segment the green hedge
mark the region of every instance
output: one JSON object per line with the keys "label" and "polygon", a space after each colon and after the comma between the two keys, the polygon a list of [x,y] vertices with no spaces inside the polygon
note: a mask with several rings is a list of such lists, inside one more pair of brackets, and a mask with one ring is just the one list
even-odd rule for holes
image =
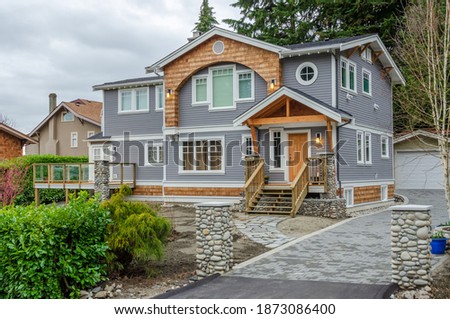
{"label": "green hedge", "polygon": [[[14,203],[17,205],[29,205],[34,201],[33,178],[33,172],[32,165],[36,163],[84,163],[88,162],[88,158],[85,156],[67,156],[45,155],[28,155],[1,162],[0,163],[0,175],[3,175],[8,168],[17,167],[24,169],[29,166],[29,168],[25,182],[25,187],[22,193],[18,195]],[[65,197],[65,191],[61,189],[42,189],[40,192],[40,199],[42,203],[50,203],[63,201]]]}
{"label": "green hedge", "polygon": [[51,298],[78,297],[79,290],[90,288],[100,281],[105,279],[106,271],[106,236],[107,226],[110,222],[109,213],[95,198],[88,199],[88,194],[81,191],[79,197],[71,200],[67,206],[63,207],[41,205],[37,208],[32,206],[25,207],[21,206],[9,207],[0,210],[0,298]]}

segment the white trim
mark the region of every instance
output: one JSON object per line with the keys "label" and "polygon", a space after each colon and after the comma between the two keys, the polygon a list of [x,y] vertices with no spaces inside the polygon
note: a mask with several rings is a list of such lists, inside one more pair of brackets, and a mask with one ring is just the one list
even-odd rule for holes
{"label": "white trim", "polygon": [[238,132],[250,132],[250,129],[246,126],[235,126],[221,125],[218,125],[214,126],[202,126],[194,127],[174,128],[172,127],[163,129],[163,134],[166,135],[182,134],[193,133],[202,133],[219,132],[223,133],[224,131],[231,132],[231,131]]}
{"label": "white trim", "polygon": [[[70,137],[70,147],[73,148],[78,148],[78,132],[71,132]],[[74,141],[75,139],[75,143]]]}
{"label": "white trim", "polygon": [[[317,80],[318,76],[318,69],[316,65],[314,63],[307,61],[308,62],[304,62],[298,66],[295,72],[295,74],[297,82],[301,84],[302,85],[307,86],[311,85]],[[313,68],[312,69],[314,73],[313,76],[311,80],[306,81],[302,79],[300,74],[302,70],[302,69],[306,68],[307,67]]]}
{"label": "white trim", "polygon": [[[209,95],[208,80],[208,75],[206,74],[202,75],[198,75],[192,76],[192,82],[191,86],[192,92],[192,102],[191,100],[192,106],[200,106],[209,105],[210,101]],[[206,100],[197,102],[196,99],[196,81],[199,79],[205,79],[206,81],[205,86],[206,84]]]}
{"label": "white trim", "polygon": [[[145,166],[150,167],[162,167],[164,164],[165,159],[164,158],[164,145],[163,141],[160,142],[148,141],[145,144],[145,148],[144,152],[145,156]],[[157,158],[158,162],[154,163],[149,163],[148,159],[149,153],[148,154],[149,149],[149,146],[156,147],[157,149]],[[163,153],[162,158],[161,157],[161,152]],[[150,142],[152,143],[150,146]]]}
{"label": "white trim", "polygon": [[[117,95],[118,93],[118,114],[129,114],[144,113],[148,113],[150,109],[149,104],[149,88],[147,87],[141,87],[143,88],[126,89],[118,90]],[[136,92],[139,90],[143,90],[141,89],[145,89],[147,98],[146,99],[146,108],[144,109],[137,110],[136,107]],[[126,92],[130,92],[131,94],[131,110],[122,110],[122,99],[121,94]]]}
{"label": "white trim", "polygon": [[172,181],[165,181],[165,186],[168,187],[181,187],[179,188],[187,187],[187,188],[191,187],[212,188],[218,188],[216,187],[225,188],[239,188],[243,187],[245,183],[242,181],[222,181],[218,182],[198,181],[185,181],[187,182],[179,181],[174,182]]}
{"label": "white trim", "polygon": [[331,87],[332,99],[331,106],[336,107],[337,105],[336,100],[337,102],[336,81],[337,76],[336,65],[336,61],[335,56],[334,54],[330,54],[331,60]]}
{"label": "white trim", "polygon": [[[157,112],[161,112],[164,110],[165,106],[165,92],[164,85],[155,85],[154,89],[155,97],[155,111]],[[162,107],[159,102],[158,89],[160,89],[162,94],[162,105],[163,103]]]}
{"label": "white trim", "polygon": [[[236,102],[240,103],[247,102],[253,102],[255,98],[255,78],[254,71],[250,69],[245,69],[243,70],[237,70],[236,73],[235,87],[236,95]],[[241,74],[250,74],[251,78],[250,77],[251,85],[251,96],[248,98],[240,98],[239,95],[239,75]]]}
{"label": "white trim", "polygon": [[[241,146],[240,150],[242,155],[242,158],[245,158],[245,156],[252,155],[254,155],[254,147],[251,134],[248,134],[246,133],[241,135]],[[249,139],[252,141],[250,148],[251,146],[251,154],[246,154],[247,149],[247,145],[246,140]]]}
{"label": "white trim", "polygon": [[[372,75],[371,71],[368,70],[364,68],[362,68],[361,79],[361,83],[362,85],[361,90],[364,95],[372,97]],[[365,92],[364,89],[364,75],[365,73],[369,75],[369,92]]]}
{"label": "white trim", "polygon": [[[65,123],[66,122],[74,122],[75,120],[75,115],[72,111],[66,110],[61,113],[61,122]],[[66,114],[72,114],[72,119],[70,120],[65,120],[64,117]]]}
{"label": "white trim", "polygon": [[95,136],[95,131],[88,131],[87,134],[87,138],[89,138],[93,136],[94,134]]}
{"label": "white trim", "polygon": [[[216,55],[220,55],[224,52],[225,48],[225,45],[222,40],[218,40],[214,42],[212,46],[212,50]],[[222,50],[217,52],[215,47],[217,44],[222,45]]]}
{"label": "white trim", "polygon": [[275,155],[274,152],[274,139],[273,137],[274,133],[280,133],[280,146],[284,145],[285,137],[283,133],[283,128],[273,128],[269,130],[269,172],[284,172],[285,170],[285,150],[281,147],[280,148],[280,167],[277,167],[273,166],[274,162]]}
{"label": "white trim", "polygon": [[346,125],[345,126],[344,128],[355,130],[360,130],[369,132],[373,134],[380,135],[384,135],[388,136],[392,138],[393,137],[393,133],[390,131],[383,131],[376,128],[372,128],[367,126],[356,124],[354,121],[354,123]]}
{"label": "white trim", "polygon": [[278,99],[283,96],[287,96],[295,100],[332,119],[338,122],[342,122],[342,115],[329,109],[316,102],[309,99],[304,96],[297,93],[293,91],[286,87],[283,87],[278,90],[267,97],[261,102],[233,120],[233,126],[239,126],[248,119],[253,116]]}
{"label": "white trim", "polygon": [[[364,132],[362,131],[356,131],[356,150],[357,164],[364,164],[365,162],[365,147],[364,141],[365,143],[364,136]],[[361,138],[361,158],[359,158],[359,141]]]}
{"label": "white trim", "polygon": [[[417,130],[417,131],[412,132],[397,138],[392,142],[395,144],[401,142],[420,135],[434,139],[438,139],[439,137],[437,134],[421,130]],[[449,140],[450,142],[450,137]]]}
{"label": "white trim", "polygon": [[239,203],[242,199],[242,197],[230,196],[231,197],[209,196],[181,196],[173,195],[155,196],[135,195],[131,195],[126,198],[130,200],[141,201],[150,201],[170,203],[188,203],[211,202],[220,202]]}
{"label": "white trim", "polygon": [[[343,196],[346,201],[346,207],[353,207],[354,205],[354,188],[352,187],[345,187],[347,188],[343,188]],[[347,198],[346,195],[347,192],[350,192],[351,196],[350,198]]]}
{"label": "white trim", "polygon": [[166,65],[171,62],[180,57],[202,43],[215,36],[220,36],[257,47],[271,52],[278,53],[288,50],[286,48],[268,43],[263,41],[244,36],[231,31],[215,27],[210,30],[202,35],[189,42],[183,46],[152,65],[145,68],[147,73],[150,73],[162,69]]}
{"label": "white trim", "polygon": [[136,180],[136,185],[139,186],[162,186],[162,184],[163,184],[161,180]]}
{"label": "white trim", "polygon": [[[390,148],[389,138],[388,136],[380,135],[380,148],[381,158],[384,159],[389,159],[390,157],[389,147]],[[386,150],[387,154],[385,155],[383,155],[383,139],[387,139],[386,146]]]}
{"label": "white trim", "polygon": [[391,185],[395,184],[395,182],[392,178],[392,180],[387,179],[389,180],[373,180],[353,181],[341,181],[341,184],[342,188],[351,186],[356,188],[359,187],[376,186],[387,185]]}
{"label": "white trim", "polygon": [[[105,107],[104,102],[103,105],[101,113],[101,132],[105,132]],[[105,91],[102,91],[103,102],[105,101]]]}
{"label": "white trim", "polygon": [[[178,145],[179,156],[181,160],[181,165],[178,165],[178,174],[181,175],[225,175],[225,165],[226,165],[225,161],[226,157],[225,150],[226,152],[225,142],[225,138],[222,134],[222,136],[212,137],[196,137],[193,139],[186,137],[180,137]],[[194,161],[195,163],[196,159],[196,141],[208,141],[208,160],[209,158],[209,142],[212,140],[217,141],[217,140],[221,141],[222,154],[221,165],[221,170],[210,170],[208,162],[208,170],[199,171],[195,170],[183,170],[183,142],[193,142],[194,150],[193,149]]]}
{"label": "white trim", "polygon": [[[342,56],[340,56],[340,63],[339,67],[340,73],[340,88],[351,93],[356,94],[358,93],[357,88],[357,64],[354,62]],[[354,89],[353,91],[350,87],[350,66],[353,66],[354,70]],[[345,86],[342,82],[342,62],[346,63],[346,81]]]}
{"label": "white trim", "polygon": [[[142,135],[131,135],[127,138],[129,138],[129,141],[134,141],[153,140],[162,140],[164,139],[164,135],[160,134],[144,134]],[[124,136],[112,136],[106,141],[117,141],[119,142],[124,141]]]}
{"label": "white trim", "polygon": [[[372,165],[372,160],[373,156],[372,151],[372,137],[370,132],[364,132],[364,160],[366,165]],[[369,144],[368,149],[366,143],[367,141],[367,137],[368,139]],[[369,150],[369,156],[367,156],[367,150]]]}
{"label": "white trim", "polygon": [[147,86],[148,85],[163,84],[163,78],[153,79],[149,77],[149,79],[140,81],[130,82],[105,84],[97,85],[93,86],[93,91],[103,90],[122,89],[134,88]]}
{"label": "white trim", "polygon": [[[213,112],[217,111],[221,111],[236,110],[236,96],[237,98],[236,89],[236,64],[229,64],[227,65],[222,65],[208,68],[208,81],[207,88],[209,91],[207,95],[210,99],[208,106],[208,110]],[[214,71],[221,70],[225,69],[232,69],[232,82],[233,92],[232,101],[232,105],[228,106],[220,107],[214,107],[214,97],[213,90],[214,92],[213,81],[213,75]]]}

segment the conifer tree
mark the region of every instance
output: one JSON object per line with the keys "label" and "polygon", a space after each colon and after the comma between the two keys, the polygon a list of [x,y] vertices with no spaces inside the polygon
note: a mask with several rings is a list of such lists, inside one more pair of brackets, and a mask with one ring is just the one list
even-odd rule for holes
{"label": "conifer tree", "polygon": [[215,12],[212,10],[215,9],[211,6],[209,6],[209,1],[207,0],[203,0],[202,4],[200,8],[200,12],[198,22],[195,23],[195,26],[194,31],[201,32],[199,33],[204,33],[208,31],[218,24],[217,20],[214,16]]}

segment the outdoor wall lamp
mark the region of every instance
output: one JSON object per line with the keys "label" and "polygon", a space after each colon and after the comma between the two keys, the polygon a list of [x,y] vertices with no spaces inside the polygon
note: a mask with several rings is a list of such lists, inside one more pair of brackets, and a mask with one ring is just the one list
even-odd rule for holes
{"label": "outdoor wall lamp", "polygon": [[171,90],[173,89],[167,89],[166,97],[169,98],[171,97],[169,96],[171,96],[173,91]]}
{"label": "outdoor wall lamp", "polygon": [[276,83],[276,79],[272,79],[270,82],[270,88],[273,89],[274,89]]}
{"label": "outdoor wall lamp", "polygon": [[322,138],[321,133],[316,133],[315,142],[316,145],[318,146],[322,145]]}

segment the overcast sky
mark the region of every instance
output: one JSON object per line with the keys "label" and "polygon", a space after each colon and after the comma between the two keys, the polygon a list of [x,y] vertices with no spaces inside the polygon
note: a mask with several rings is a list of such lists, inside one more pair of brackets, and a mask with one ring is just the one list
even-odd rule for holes
{"label": "overcast sky", "polygon": [[[0,113],[14,119],[16,128],[28,134],[48,113],[48,96],[52,91],[58,95],[58,103],[83,98],[102,101],[102,92],[92,92],[93,85],[122,79],[145,76],[144,68],[186,43],[197,20],[202,0],[24,0],[1,0],[0,5]],[[219,22],[225,18],[238,17],[240,11],[229,6],[235,0],[210,0]],[[223,23],[221,27],[228,28]]]}

